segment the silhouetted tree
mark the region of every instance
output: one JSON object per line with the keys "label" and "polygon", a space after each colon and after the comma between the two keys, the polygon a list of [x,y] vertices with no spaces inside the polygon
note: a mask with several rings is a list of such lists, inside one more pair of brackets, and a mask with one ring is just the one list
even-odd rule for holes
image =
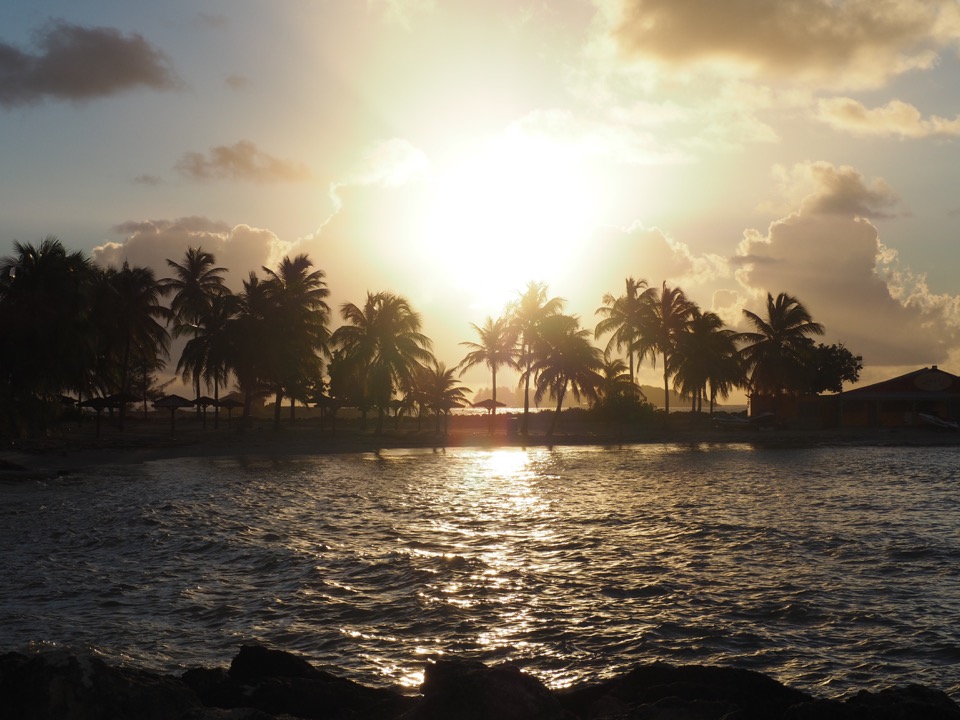
{"label": "silhouetted tree", "polygon": [[540,325],[535,360],[531,368],[535,379],[536,391],[535,399],[538,403],[547,393],[557,401],[556,411],[547,432],[548,437],[552,436],[560,416],[562,405],[568,389],[579,403],[582,395],[591,400],[597,399],[597,389],[602,379],[598,372],[602,366],[602,357],[600,351],[590,343],[591,332],[580,328],[578,317],[558,314],[545,318]]}
{"label": "silhouetted tree", "polygon": [[[188,248],[181,264],[167,258],[166,263],[173,271],[173,276],[158,281],[165,294],[173,293],[170,305],[173,323],[172,335],[175,339],[185,335],[196,338],[205,334],[204,320],[208,318],[214,298],[228,292],[223,279],[226,268],[218,267],[213,254],[198,247]],[[201,396],[200,386],[207,362],[206,353],[207,343],[201,341],[185,347],[178,362],[177,369],[184,381],[192,379],[198,403],[196,409],[198,417],[202,411],[198,401]]]}
{"label": "silhouetted tree", "polygon": [[224,347],[227,366],[235,375],[242,394],[244,403],[240,428],[244,429],[249,423],[253,398],[262,393],[273,371],[273,350],[281,340],[272,316],[273,303],[265,284],[261,282],[254,272],[250,272],[247,280],[243,281],[243,289],[238,297],[236,311],[225,328]]}
{"label": "silhouetted tree", "polygon": [[131,266],[125,261],[120,269],[108,268],[103,274],[106,295],[112,303],[112,311],[109,317],[110,324],[116,331],[116,345],[113,355],[116,363],[118,383],[117,392],[121,399],[119,406],[119,420],[121,431],[124,425],[126,403],[124,398],[131,396],[131,369],[135,363],[145,362],[151,364],[159,357],[167,357],[170,337],[166,329],[167,322],[171,317],[171,311],[159,303],[164,291],[161,283],[156,280],[152,268]]}
{"label": "silhouetted tree", "polygon": [[462,385],[455,376],[456,368],[446,368],[445,364],[434,360],[432,364],[422,367],[417,376],[416,383],[423,400],[434,412],[436,420],[436,431],[438,435],[441,430],[441,419],[444,423],[443,432],[446,436],[449,426],[449,413],[452,408],[465,406],[468,402],[466,395],[470,390]]}
{"label": "silhouetted tree", "polygon": [[626,293],[616,298],[610,293],[604,295],[602,299],[603,305],[597,309],[595,314],[604,316],[596,325],[594,335],[596,340],[608,333],[612,334],[604,351],[609,352],[614,346],[618,352],[626,347],[631,380],[635,379],[634,350],[641,334],[645,329],[643,321],[643,306],[640,299],[640,290],[647,287],[647,282],[643,279],[638,281],[631,277],[625,279]]}
{"label": "silhouetted tree", "polygon": [[38,247],[28,244],[14,243],[14,255],[0,259],[0,335],[4,349],[0,356],[0,402],[15,432],[19,432],[22,420],[33,424],[56,409],[60,393],[73,389],[81,392],[87,385],[95,361],[91,317],[91,296],[95,275],[93,264],[80,252],[68,253],[57,237],[47,236]]}
{"label": "silhouetted tree", "polygon": [[517,365],[521,372],[521,383],[524,389],[524,408],[521,429],[522,434],[527,435],[529,428],[529,406],[530,384],[534,374],[533,369],[543,324],[547,318],[561,313],[565,301],[560,297],[547,298],[547,285],[530,281],[526,288],[510,306],[508,312],[510,324],[517,336]]}
{"label": "silhouetted tree", "polygon": [[284,257],[276,271],[263,267],[267,277],[264,286],[272,303],[271,314],[281,341],[273,347],[274,355],[271,377],[275,392],[274,429],[279,427],[280,407],[285,391],[291,398],[291,416],[296,395],[305,400],[307,386],[321,374],[322,368],[319,353],[328,353],[330,309],[326,301],[329,294],[323,270],[309,270],[313,265],[307,255],[301,254],[292,259]]}
{"label": "silhouetted tree", "polygon": [[492,398],[493,404],[489,426],[489,432],[493,431],[497,399],[497,369],[504,366],[511,367],[515,366],[517,354],[516,343],[517,337],[515,328],[511,326],[510,319],[504,316],[494,320],[488,316],[482,328],[471,322],[471,326],[479,336],[479,342],[464,341],[459,344],[472,349],[458,365],[461,375],[468,369],[479,364],[485,364],[492,372]]}
{"label": "silhouetted tree", "polygon": [[411,386],[414,374],[421,365],[432,362],[431,341],[421,331],[421,318],[405,298],[388,292],[368,293],[366,301],[362,308],[348,302],[341,306],[341,315],[347,324],[336,329],[331,338],[332,344],[343,350],[345,357],[358,366],[366,397],[372,399],[378,410],[376,433],[382,433],[384,413],[396,390]]}
{"label": "silhouetted tree", "polygon": [[861,356],[855,356],[842,344],[825,345],[819,342],[815,347],[811,341],[806,362],[810,379],[809,393],[818,394],[827,391],[841,393],[844,383],[856,383],[859,379],[860,372],[863,366]]}
{"label": "silhouetted tree", "polygon": [[749,372],[749,387],[753,394],[775,397],[778,408],[783,392],[803,392],[807,381],[805,359],[809,345],[809,335],[822,335],[824,331],[821,325],[813,321],[809,312],[797,299],[785,293],[781,293],[775,298],[768,292],[766,303],[766,317],[745,309],[744,316],[756,331],[740,333],[740,340],[746,344],[741,352],[746,368]]}
{"label": "silhouetted tree", "polygon": [[656,365],[656,354],[661,354],[665,399],[665,422],[669,418],[670,406],[669,379],[676,371],[676,357],[678,339],[688,326],[696,306],[688,299],[680,288],[669,288],[664,281],[660,289],[649,288],[641,294],[640,299],[642,306],[642,330],[636,342],[636,347],[639,357],[649,357]]}
{"label": "silhouetted tree", "polygon": [[737,333],[724,327],[722,319],[712,311],[702,312],[694,306],[687,325],[677,337],[675,387],[680,393],[692,397],[692,411],[702,411],[703,397],[709,397],[711,414],[717,393],[726,398],[733,386],[740,383],[742,378],[736,341]]}

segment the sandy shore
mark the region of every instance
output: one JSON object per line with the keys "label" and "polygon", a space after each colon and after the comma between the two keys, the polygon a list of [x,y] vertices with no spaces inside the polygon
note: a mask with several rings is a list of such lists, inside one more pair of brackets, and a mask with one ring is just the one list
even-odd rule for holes
{"label": "sandy shore", "polygon": [[392,418],[379,436],[368,429],[362,432],[355,423],[340,423],[335,432],[313,419],[286,421],[275,431],[270,419],[258,419],[242,434],[223,422],[215,430],[210,420],[205,428],[194,418],[182,419],[172,434],[169,423],[159,418],[131,419],[122,433],[115,425],[104,422],[98,437],[94,423],[64,425],[43,438],[16,441],[5,440],[0,455],[0,479],[64,475],[85,468],[184,457],[316,455],[334,453],[374,453],[391,449],[475,447],[546,447],[570,445],[594,445],[613,446],[656,443],[690,444],[743,443],[768,447],[847,446],[960,446],[960,433],[939,432],[928,428],[844,428],[826,429],[782,428],[717,428],[707,421],[693,423],[681,416],[671,417],[671,427],[618,428],[590,423],[566,423],[551,438],[546,435],[544,418],[535,418],[528,438],[516,433],[516,419],[500,417],[494,433],[490,434],[484,417],[453,417],[447,433],[436,433],[431,422],[420,426],[395,427]]}

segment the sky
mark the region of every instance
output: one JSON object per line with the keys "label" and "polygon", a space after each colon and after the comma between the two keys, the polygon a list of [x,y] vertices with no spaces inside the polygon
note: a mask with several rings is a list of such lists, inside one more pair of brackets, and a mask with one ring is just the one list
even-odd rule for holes
{"label": "sky", "polygon": [[[166,274],[166,262],[197,246],[214,253],[235,291],[249,272],[304,252],[326,273],[336,328],[342,302],[363,303],[366,292],[390,291],[405,295],[420,313],[438,358],[454,366],[486,316],[496,317],[529,281],[543,282],[591,329],[604,293],[622,294],[627,277],[675,286],[736,329],[744,329],[742,309],[762,310],[767,292],[797,297],[826,328],[825,343],[841,343],[863,358],[862,384],[934,364],[960,375],[960,193],[960,3],[955,0],[543,0],[169,0],[159,4],[115,0],[8,0],[0,15],[0,256],[52,234],[106,266],[128,261]],[[490,383],[482,366],[463,377],[474,390]],[[658,385],[659,373],[645,364],[640,379]]]}

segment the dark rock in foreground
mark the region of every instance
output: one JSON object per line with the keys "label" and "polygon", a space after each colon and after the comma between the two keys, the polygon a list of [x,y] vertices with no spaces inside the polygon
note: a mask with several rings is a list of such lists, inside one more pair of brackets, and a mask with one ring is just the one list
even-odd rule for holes
{"label": "dark rock in foreground", "polygon": [[295,655],[258,646],[243,646],[228,669],[192,669],[177,677],[111,666],[94,657],[51,653],[29,656],[14,653],[0,654],[0,717],[21,720],[259,720],[300,718],[347,720],[782,720],[960,720],[960,707],[941,691],[914,685],[874,693],[863,691],[843,700],[819,699],[752,671],[700,666],[644,665],[614,679],[554,693],[535,678],[510,665],[489,666],[470,660],[440,660],[427,665],[419,697],[365,686],[318,669]]}

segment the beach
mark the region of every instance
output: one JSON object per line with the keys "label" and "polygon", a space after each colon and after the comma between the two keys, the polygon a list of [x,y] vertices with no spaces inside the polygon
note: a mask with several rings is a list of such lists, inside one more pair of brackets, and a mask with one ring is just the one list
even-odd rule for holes
{"label": "beach", "polygon": [[339,420],[336,429],[316,418],[283,419],[276,430],[270,417],[255,417],[247,429],[238,433],[235,420],[221,419],[216,429],[211,417],[204,423],[192,416],[180,418],[172,434],[167,417],[128,418],[123,432],[115,424],[103,421],[98,436],[93,419],[61,425],[44,436],[18,440],[4,439],[0,455],[0,480],[25,476],[65,474],[83,468],[186,457],[319,455],[335,453],[376,453],[383,450],[414,449],[575,446],[580,445],[614,446],[655,443],[698,444],[747,443],[765,447],[852,446],[960,446],[960,434],[923,426],[866,428],[774,427],[718,427],[706,414],[697,418],[687,413],[674,413],[667,428],[659,421],[644,425],[620,427],[583,419],[562,417],[560,430],[549,437],[545,431],[550,413],[532,413],[529,435],[524,436],[517,431],[521,418],[513,414],[497,416],[494,433],[488,432],[488,417],[477,415],[452,415],[446,432],[437,433],[430,418],[419,427],[409,419],[400,427],[389,417],[381,434],[374,433],[375,417],[368,419],[367,428],[362,430],[358,419]]}

